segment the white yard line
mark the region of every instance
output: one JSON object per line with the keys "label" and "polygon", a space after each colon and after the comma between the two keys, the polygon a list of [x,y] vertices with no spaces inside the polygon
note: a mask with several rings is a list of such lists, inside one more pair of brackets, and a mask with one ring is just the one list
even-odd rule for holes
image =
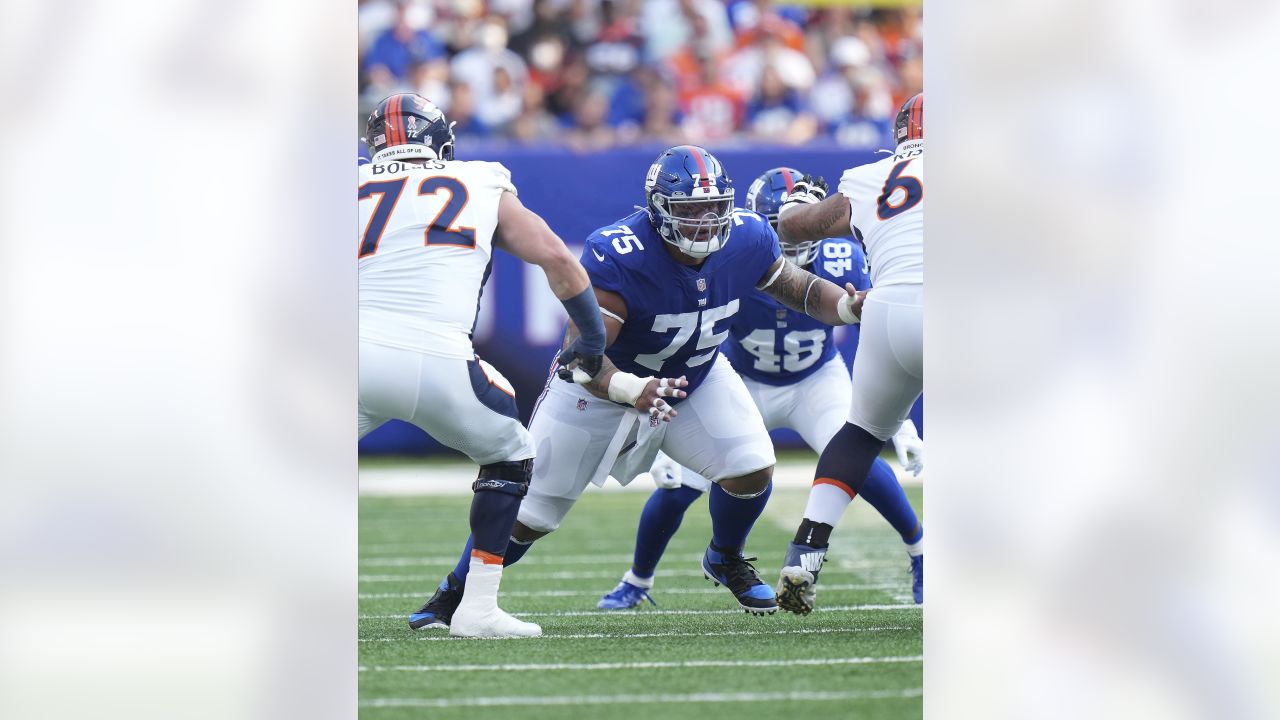
{"label": "white yard line", "polygon": [[[619,618],[634,620],[638,617],[651,616],[731,615],[743,614],[741,609],[695,609],[667,610],[645,607],[632,611],[617,611],[587,610],[511,613],[517,617],[526,618],[577,617]],[[913,604],[859,604],[857,605],[836,605],[816,608],[814,612],[819,613],[859,611],[921,610],[924,606]],[[398,614],[369,614],[359,615],[358,619],[407,619],[408,613]]]}
{"label": "white yard line", "polygon": [[[593,597],[601,595],[601,590],[541,590],[503,591],[500,596],[509,598],[520,597]],[[903,583],[861,584],[842,584],[818,585],[818,589],[827,591],[852,590],[889,590],[902,588]],[[359,593],[358,599],[365,600],[424,598],[424,592],[404,592],[400,593]],[[723,594],[726,590],[714,587],[703,588],[671,588],[662,590],[662,594],[697,595]]]}
{"label": "white yard line", "polygon": [[[539,639],[629,639],[667,637],[717,637],[740,636],[827,634],[839,634],[909,630],[909,627],[890,626],[884,627],[838,628],[813,628],[766,630],[720,631],[693,633],[679,631],[654,633],[606,633],[556,634],[544,635]],[[398,642],[407,640],[416,641],[451,641],[459,639],[444,635],[428,635],[419,634],[408,637],[361,638],[357,642]]]}
{"label": "white yard line", "polygon": [[[563,564],[604,564],[628,566],[633,558],[631,553],[625,554],[563,555],[546,554],[529,557],[520,561],[520,566],[546,564],[556,565]],[[459,555],[452,556],[440,556],[368,558],[360,561],[361,567],[413,567],[430,566],[453,567],[458,561]]]}
{"label": "white yard line", "polygon": [[554,671],[559,670],[578,671],[683,668],[710,668],[819,666],[923,662],[923,655],[896,657],[870,657],[814,658],[774,660],[706,660],[598,663],[513,664],[361,666],[357,669],[361,672],[395,672],[516,671]]}
{"label": "white yard line", "polygon": [[374,698],[360,701],[360,706],[367,708],[402,707],[446,708],[451,707],[550,705],[607,705],[614,704],[625,705],[671,703],[709,703],[778,701],[807,702],[919,698],[924,693],[921,687],[900,690],[785,692],[612,695],[538,696],[511,696],[444,698]]}

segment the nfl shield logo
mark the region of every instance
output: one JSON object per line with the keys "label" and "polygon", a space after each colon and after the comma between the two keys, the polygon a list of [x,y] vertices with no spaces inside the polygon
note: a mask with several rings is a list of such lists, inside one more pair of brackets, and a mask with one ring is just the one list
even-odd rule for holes
{"label": "nfl shield logo", "polygon": [[707,284],[705,278],[697,278],[696,285],[697,289],[701,292],[706,290]]}
{"label": "nfl shield logo", "polygon": [[577,411],[585,411],[587,404],[586,400],[581,398],[577,400],[576,407]]}
{"label": "nfl shield logo", "polygon": [[658,427],[660,421],[657,415],[650,415],[649,422],[649,427],[654,428]]}

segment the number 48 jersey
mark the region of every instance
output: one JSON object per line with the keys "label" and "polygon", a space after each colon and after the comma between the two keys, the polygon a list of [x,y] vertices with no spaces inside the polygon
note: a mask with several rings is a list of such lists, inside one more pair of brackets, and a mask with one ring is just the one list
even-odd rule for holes
{"label": "number 48 jersey", "polygon": [[488,276],[501,194],[515,191],[507,168],[493,162],[428,160],[421,164],[393,162],[359,166],[359,334],[360,340],[452,358],[471,360],[474,356],[471,340],[482,287]]}
{"label": "number 48 jersey", "polygon": [[900,144],[893,156],[874,163],[850,169],[843,174],[838,190],[849,199],[851,211],[851,230],[864,244],[871,268],[871,280],[875,287],[902,284],[922,284],[924,280],[924,140],[912,140]]}
{"label": "number 48 jersey", "polygon": [[[836,356],[837,350],[833,338],[833,328],[803,313],[789,309],[764,292],[755,291],[743,303],[741,311],[734,317],[730,329],[731,339],[724,344],[724,352],[736,371],[743,376],[768,385],[788,385],[803,380]],[[821,241],[816,259],[808,269],[816,275],[832,282],[843,289],[845,283],[851,283],[859,290],[869,289],[870,281],[865,256],[860,245],[851,238],[832,238]],[[857,333],[856,324],[849,329]]]}
{"label": "number 48 jersey", "polygon": [[690,384],[686,389],[692,395],[711,369],[720,346],[729,334],[729,324],[781,253],[776,234],[761,215],[735,209],[727,242],[696,268],[677,263],[666,248],[663,238],[655,231],[645,211],[637,212],[612,225],[601,228],[590,234],[582,254],[582,262],[594,287],[621,295],[627,309],[627,319],[605,355],[621,370],[642,376],[671,377],[685,376]]}

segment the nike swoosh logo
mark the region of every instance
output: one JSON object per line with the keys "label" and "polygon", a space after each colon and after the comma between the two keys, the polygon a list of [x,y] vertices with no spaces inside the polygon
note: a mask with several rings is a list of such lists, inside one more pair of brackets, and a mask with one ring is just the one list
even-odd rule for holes
{"label": "nike swoosh logo", "polygon": [[592,247],[592,252],[598,260],[598,261],[603,262],[605,261],[605,256],[598,252]]}

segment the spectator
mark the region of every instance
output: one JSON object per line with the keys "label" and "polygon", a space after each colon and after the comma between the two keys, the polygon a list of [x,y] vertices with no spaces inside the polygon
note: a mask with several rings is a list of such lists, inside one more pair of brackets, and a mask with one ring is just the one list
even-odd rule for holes
{"label": "spectator", "polygon": [[793,145],[807,142],[816,135],[818,127],[817,119],[803,107],[798,92],[784,84],[778,71],[772,65],[767,65],[762,74],[759,90],[747,110],[747,126],[754,140],[766,142],[780,142]]}
{"label": "spectator", "polygon": [[571,36],[565,24],[559,16],[557,5],[553,0],[534,0],[532,7],[533,19],[528,28],[512,37],[509,47],[512,51],[533,63],[534,47],[549,40],[558,41],[563,53],[571,47]]}
{"label": "spectator", "polygon": [[477,114],[482,123],[500,133],[504,132],[507,125],[516,119],[522,110],[523,102],[522,87],[516,85],[506,67],[499,65],[494,70],[494,77],[491,95],[487,101],[480,105]]}
{"label": "spectator", "polygon": [[468,84],[456,81],[450,84],[451,106],[448,117],[453,124],[454,136],[460,140],[474,140],[488,137],[491,133],[490,129],[480,122],[476,115],[475,104],[475,97],[472,89]]}
{"label": "spectator", "polygon": [[859,71],[854,77],[850,86],[852,91],[852,103],[849,110],[832,124],[832,135],[839,144],[846,146],[867,149],[891,148],[897,145],[891,134],[893,112],[884,110],[882,99],[889,94],[888,81],[880,69],[873,67],[868,67]]}
{"label": "spectator", "polygon": [[680,105],[683,116],[682,128],[686,135],[704,142],[710,142],[727,138],[738,128],[741,121],[743,105],[742,97],[738,90],[721,79],[717,63],[710,56],[698,57],[699,69],[697,84],[684,91],[680,98]]}
{"label": "spectator", "polygon": [[447,63],[442,57],[428,62],[419,63],[413,66],[409,74],[409,89],[429,99],[438,107],[447,113],[451,104]]}
{"label": "spectator", "polygon": [[725,6],[716,0],[651,0],[643,4],[642,29],[646,44],[646,56],[649,61],[658,62],[666,61],[688,43],[693,34],[691,28],[694,17],[701,17],[707,28],[704,41],[707,51],[714,55],[725,52],[732,48],[733,38]]}
{"label": "spectator", "polygon": [[650,87],[648,94],[649,101],[647,106],[641,133],[643,139],[659,144],[671,145],[687,142],[681,126],[683,119],[680,112],[676,94],[667,84],[660,82]]}
{"label": "spectator", "polygon": [[430,15],[425,6],[405,1],[396,6],[396,19],[394,25],[379,36],[365,57],[365,74],[374,84],[389,85],[407,78],[411,65],[444,56],[444,48],[438,40],[422,29]]}
{"label": "spectator", "polygon": [[609,105],[609,96],[601,90],[591,90],[576,111],[574,118],[576,125],[565,134],[565,142],[577,152],[591,152],[600,151],[612,146],[614,141],[614,134],[611,127],[606,122]]}
{"label": "spectator", "polygon": [[450,69],[452,80],[469,85],[473,92],[475,101],[482,108],[498,101],[495,86],[496,70],[503,67],[516,90],[516,99],[528,76],[527,67],[522,59],[506,47],[508,38],[504,19],[495,15],[486,18],[478,33],[477,44],[454,57]]}
{"label": "spectator", "polygon": [[529,83],[524,88],[522,112],[510,126],[510,135],[524,143],[533,143],[559,139],[562,133],[562,127],[547,110],[546,105],[545,93],[542,87],[535,83]]}
{"label": "spectator", "polygon": [[859,38],[850,36],[837,39],[831,46],[831,59],[832,71],[823,76],[813,88],[811,105],[819,120],[829,125],[845,120],[854,112],[856,88],[861,74],[866,73],[867,77],[862,80],[864,95],[860,100],[862,109],[859,114],[865,117],[884,118],[897,111],[889,87],[882,82],[883,74],[873,63],[871,49]]}
{"label": "spectator", "polygon": [[751,95],[758,86],[764,69],[769,66],[777,72],[782,83],[789,89],[806,92],[814,85],[815,73],[812,63],[805,54],[788,46],[784,38],[789,23],[773,17],[765,17],[753,43],[739,50],[725,60],[724,65],[726,78],[744,95]]}

